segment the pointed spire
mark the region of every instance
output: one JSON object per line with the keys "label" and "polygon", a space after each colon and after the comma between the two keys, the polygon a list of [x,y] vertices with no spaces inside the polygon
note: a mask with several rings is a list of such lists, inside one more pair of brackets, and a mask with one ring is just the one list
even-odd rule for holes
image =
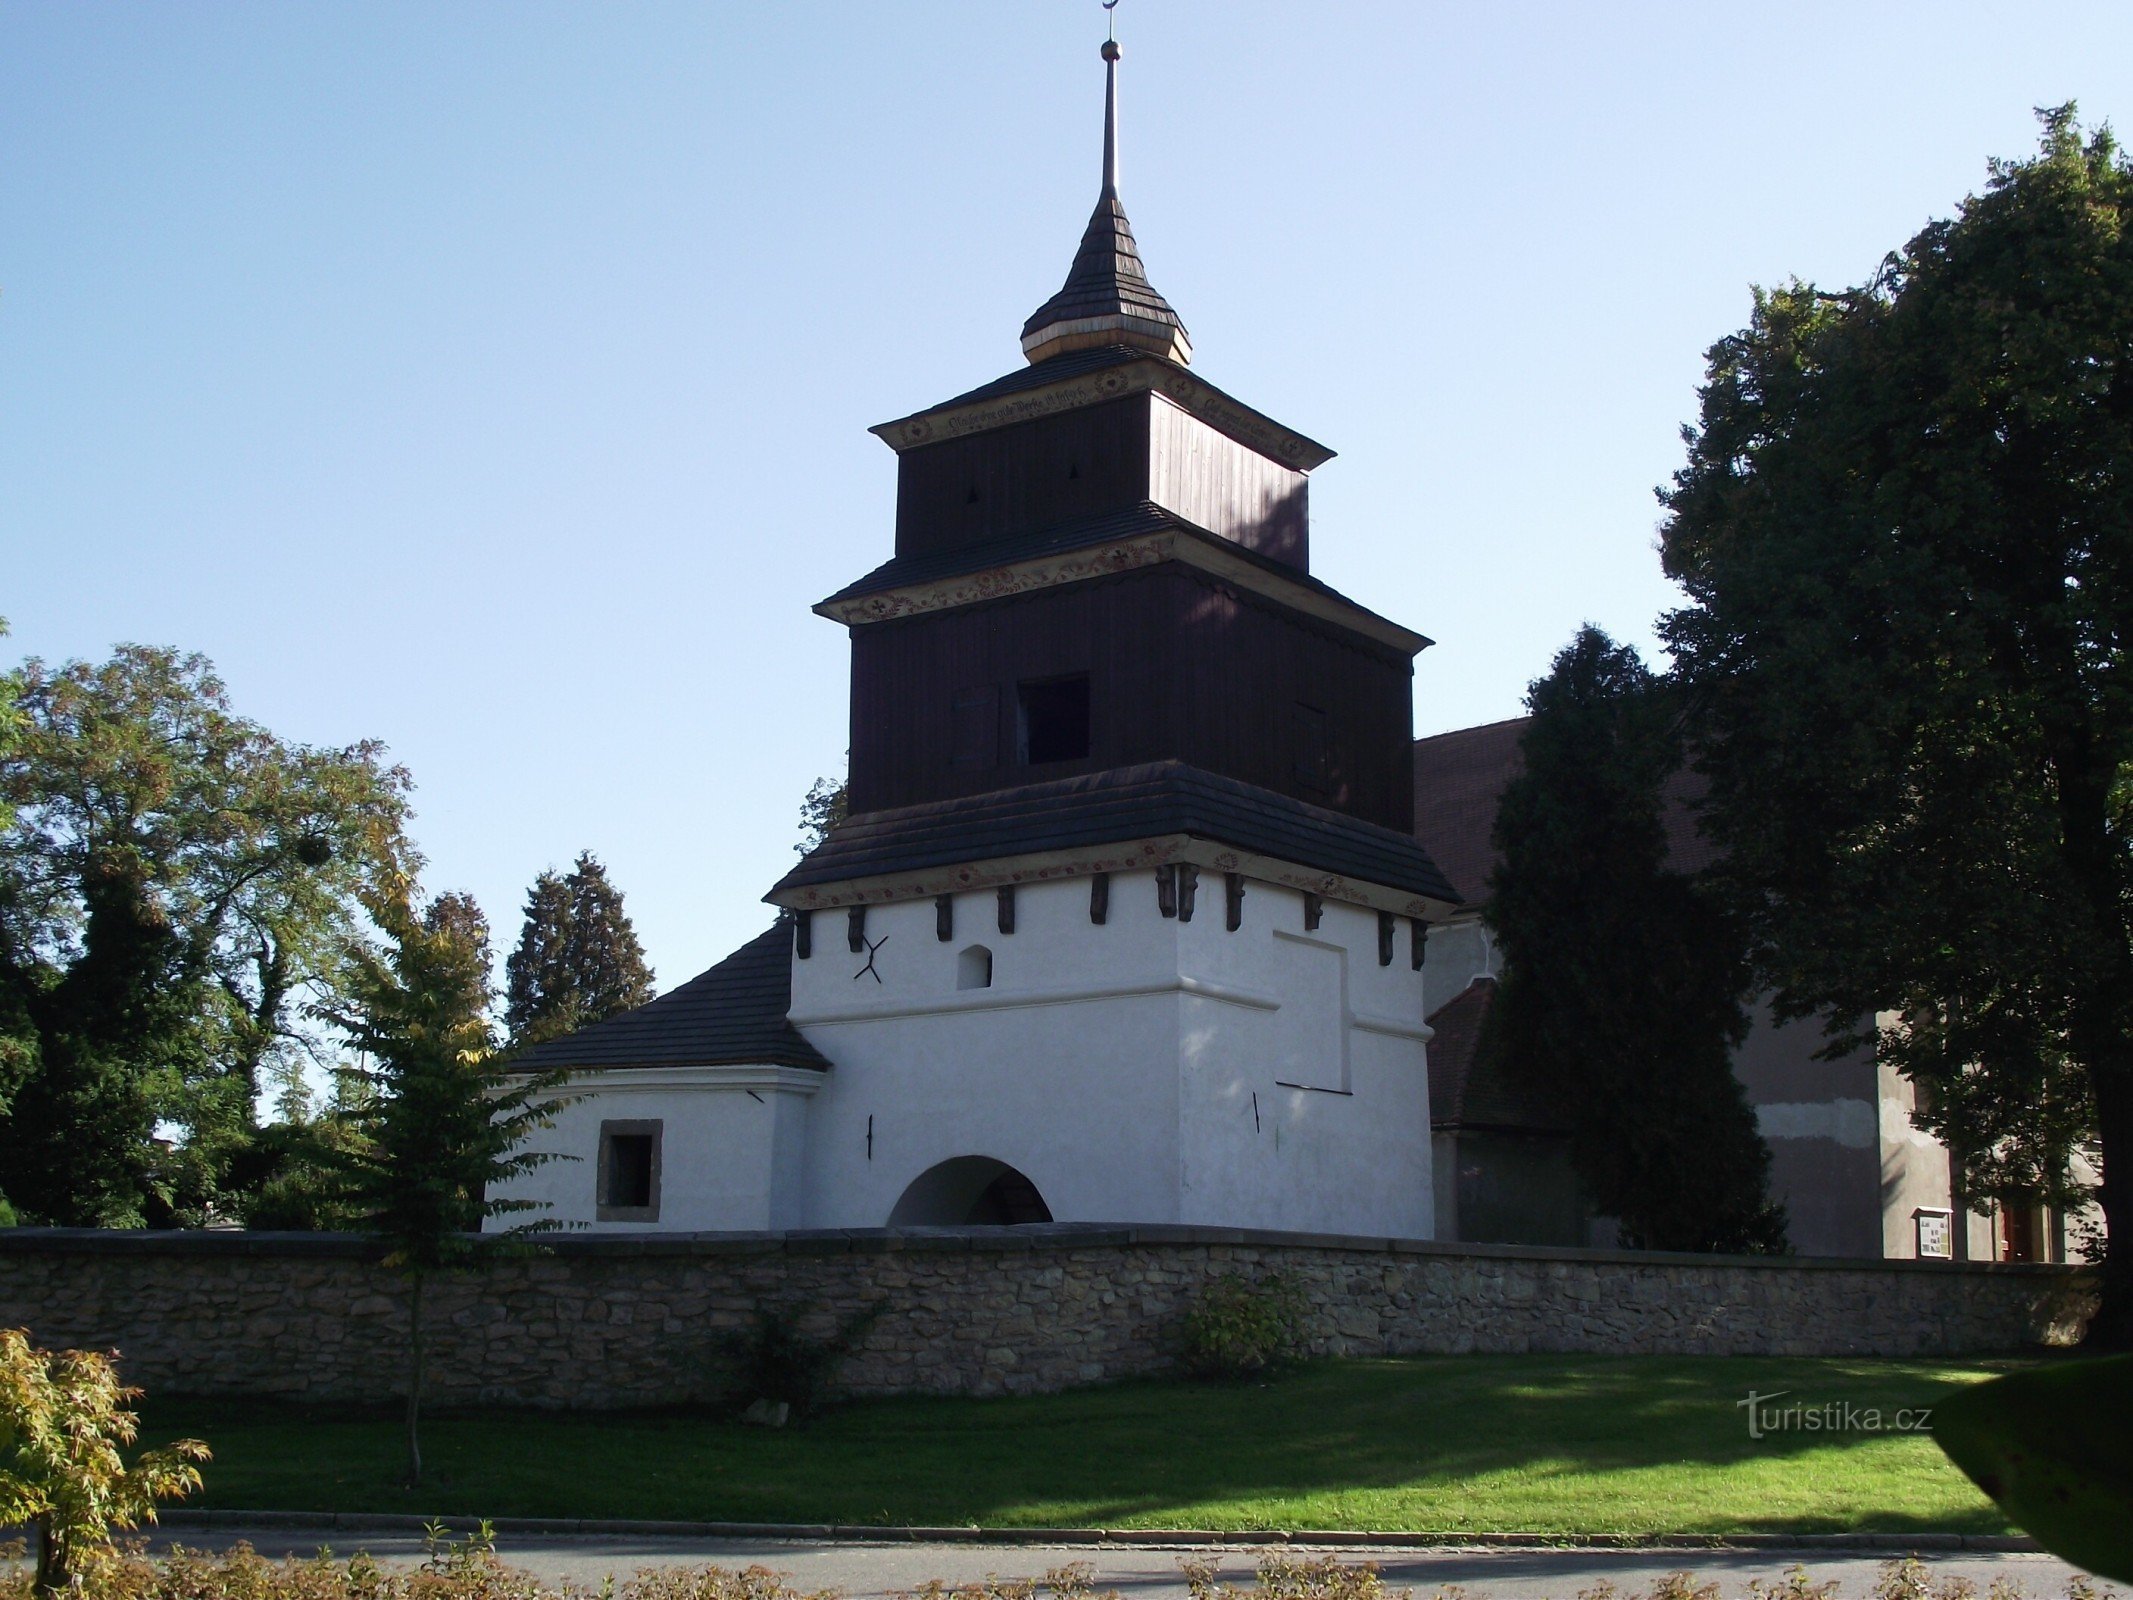
{"label": "pointed spire", "polygon": [[1192,350],[1181,320],[1146,277],[1128,219],[1118,198],[1116,80],[1120,49],[1113,39],[1101,48],[1106,67],[1106,86],[1102,189],[1063,287],[1026,320],[1020,343],[1032,364],[1072,350],[1123,343],[1188,364]]}
{"label": "pointed spire", "polygon": [[1106,86],[1102,184],[1101,193],[1116,196],[1118,185],[1116,87],[1116,66],[1120,52],[1115,40],[1107,40],[1101,54],[1106,64]]}

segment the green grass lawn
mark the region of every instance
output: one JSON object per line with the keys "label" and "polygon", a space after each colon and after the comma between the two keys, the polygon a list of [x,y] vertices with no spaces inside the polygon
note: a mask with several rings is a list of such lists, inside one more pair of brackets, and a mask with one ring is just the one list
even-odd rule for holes
{"label": "green grass lawn", "polygon": [[748,1429],[706,1412],[563,1414],[511,1410],[439,1411],[424,1426],[429,1486],[404,1491],[399,1421],[391,1411],[173,1399],[144,1406],[144,1440],[203,1436],[216,1456],[194,1505],[228,1508],[936,1525],[1498,1530],[1593,1534],[1887,1531],[2008,1532],[2006,1521],[1924,1435],[1785,1433],[1751,1441],[1739,1403],[1749,1390],[1884,1410],[1922,1406],[2007,1364],[1819,1359],[1473,1356],[1322,1363],[1257,1386],[1219,1387],[1153,1380],[1058,1395],[996,1399],[920,1398],[852,1403],[803,1428]]}

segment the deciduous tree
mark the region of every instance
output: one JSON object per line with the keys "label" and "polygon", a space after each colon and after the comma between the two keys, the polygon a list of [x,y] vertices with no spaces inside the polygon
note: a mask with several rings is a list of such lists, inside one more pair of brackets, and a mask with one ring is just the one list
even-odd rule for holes
{"label": "deciduous tree", "polygon": [[1710,816],[1782,1013],[1828,1017],[1839,1046],[1871,1036],[1876,1013],[1902,1018],[1876,1038],[1885,1058],[1930,1090],[1918,1117],[1948,1140],[1973,1194],[2068,1200],[2068,1156],[2089,1136],[2099,1141],[2110,1242],[2097,1338],[2133,1342],[2133,422],[2133,171],[2106,131],[2084,137],[2071,106],[2048,112],[2034,158],[1993,164],[1987,189],[1917,235],[1862,288],[1829,293],[1800,282],[1757,295],[1750,325],[1714,345],[1687,462],[1665,494],[1664,561],[1690,602],[1666,621],[1711,787]]}
{"label": "deciduous tree", "polygon": [[[229,1150],[250,1136],[261,1087],[299,1064],[304,1004],[328,984],[366,888],[413,867],[403,830],[408,780],[372,743],[332,751],[285,743],[235,712],[204,657],[124,645],[104,664],[26,662],[7,697],[14,724],[0,750],[0,1028],[15,1017],[21,1086],[0,1122],[0,1163],[18,1207],[45,1220],[125,1224],[153,1218],[196,1218],[220,1185]],[[185,1134],[174,1153],[151,1157],[148,1130],[160,1120],[179,1124]]]}
{"label": "deciduous tree", "polygon": [[1749,1027],[1744,1002],[1750,979],[1744,934],[1709,891],[1667,864],[1662,787],[1683,760],[1670,696],[1634,653],[1589,626],[1557,657],[1550,675],[1531,687],[1523,771],[1503,793],[1495,832],[1501,853],[1488,914],[1504,955],[1504,976],[1482,1045],[1571,1127],[1571,1156],[1591,1202],[1619,1220],[1626,1242],[1655,1249],[1766,1252],[1784,1248],[1784,1214],[1766,1196],[1769,1156],[1729,1059]]}
{"label": "deciduous tree", "polygon": [[849,815],[848,781],[817,777],[803,798],[800,813],[800,839],[794,849],[804,857],[822,844],[832,830]]}
{"label": "deciduous tree", "polygon": [[[0,983],[0,1120],[6,1116],[15,1091],[26,1080],[37,1058],[37,1035],[26,1006],[26,995],[13,985]],[[0,673],[0,770],[5,770],[21,743],[24,721],[17,704],[22,688],[20,672]],[[14,820],[14,807],[0,788],[0,837],[4,837]],[[6,620],[0,617],[0,638],[8,632]],[[0,1193],[0,1205],[7,1205],[4,1193]],[[5,881],[0,879],[0,894],[5,892]],[[5,917],[4,907],[0,907],[0,919]]]}
{"label": "deciduous tree", "polygon": [[201,1485],[197,1464],[210,1458],[201,1441],[186,1439],[143,1453],[129,1466],[122,1452],[137,1436],[137,1417],[124,1407],[141,1392],[120,1386],[112,1359],[92,1350],[49,1351],[33,1347],[24,1329],[0,1329],[0,1526],[28,1524],[38,1536],[33,1591],[42,1600],[76,1592],[114,1559],[112,1532],[155,1521],[158,1499],[180,1497]]}
{"label": "deciduous tree", "polygon": [[[486,922],[470,897],[446,894],[418,916],[403,896],[375,899],[371,914],[391,942],[353,952],[352,1001],[336,1017],[366,1062],[352,1070],[362,1141],[339,1157],[355,1215],[386,1247],[386,1262],[408,1281],[410,1296],[406,1430],[411,1484],[421,1478],[419,1419],[424,1377],[423,1289],[438,1272],[474,1267],[495,1252],[555,1227],[538,1202],[494,1196],[489,1189],[557,1157],[522,1147],[529,1134],[552,1123],[561,1074],[512,1075],[497,1054],[489,1020],[490,988]],[[485,1223],[514,1215],[526,1219],[483,1234]]]}
{"label": "deciduous tree", "polygon": [[159,1149],[152,1136],[159,1119],[186,1100],[186,1086],[204,1076],[198,1028],[203,985],[197,953],[172,925],[141,852],[122,845],[101,850],[84,865],[76,885],[82,926],[71,960],[18,960],[9,975],[34,1043],[34,1062],[0,1123],[0,1163],[12,1201],[26,1217],[70,1226],[140,1226],[155,1195]]}

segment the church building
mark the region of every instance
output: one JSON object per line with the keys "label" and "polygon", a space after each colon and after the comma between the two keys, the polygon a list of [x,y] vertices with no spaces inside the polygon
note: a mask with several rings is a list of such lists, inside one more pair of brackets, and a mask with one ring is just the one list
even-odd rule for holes
{"label": "church building", "polygon": [[510,1191],[594,1229],[695,1231],[1060,1222],[1178,1223],[1428,1239],[1435,1231],[1424,970],[1429,928],[1455,915],[1461,900],[1415,835],[1411,664],[1429,641],[1311,576],[1308,478],[1333,452],[1210,384],[1195,371],[1183,321],[1146,277],[1117,189],[1117,45],[1107,44],[1102,188],[1064,284],[1023,325],[1018,371],[873,429],[898,458],[891,556],[814,608],[847,631],[851,650],[849,817],[768,892],[778,921],[724,962],[648,1005],[532,1050],[526,1064],[570,1069],[575,1100],[539,1145],[574,1157],[527,1173]]}

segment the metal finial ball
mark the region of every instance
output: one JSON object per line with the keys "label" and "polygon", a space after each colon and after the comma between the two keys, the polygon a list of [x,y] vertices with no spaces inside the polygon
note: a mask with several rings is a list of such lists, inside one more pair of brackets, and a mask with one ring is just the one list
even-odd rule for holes
{"label": "metal finial ball", "polygon": [[1119,60],[1122,53],[1116,41],[1107,40],[1101,48],[1101,57],[1108,62],[1115,62]]}

